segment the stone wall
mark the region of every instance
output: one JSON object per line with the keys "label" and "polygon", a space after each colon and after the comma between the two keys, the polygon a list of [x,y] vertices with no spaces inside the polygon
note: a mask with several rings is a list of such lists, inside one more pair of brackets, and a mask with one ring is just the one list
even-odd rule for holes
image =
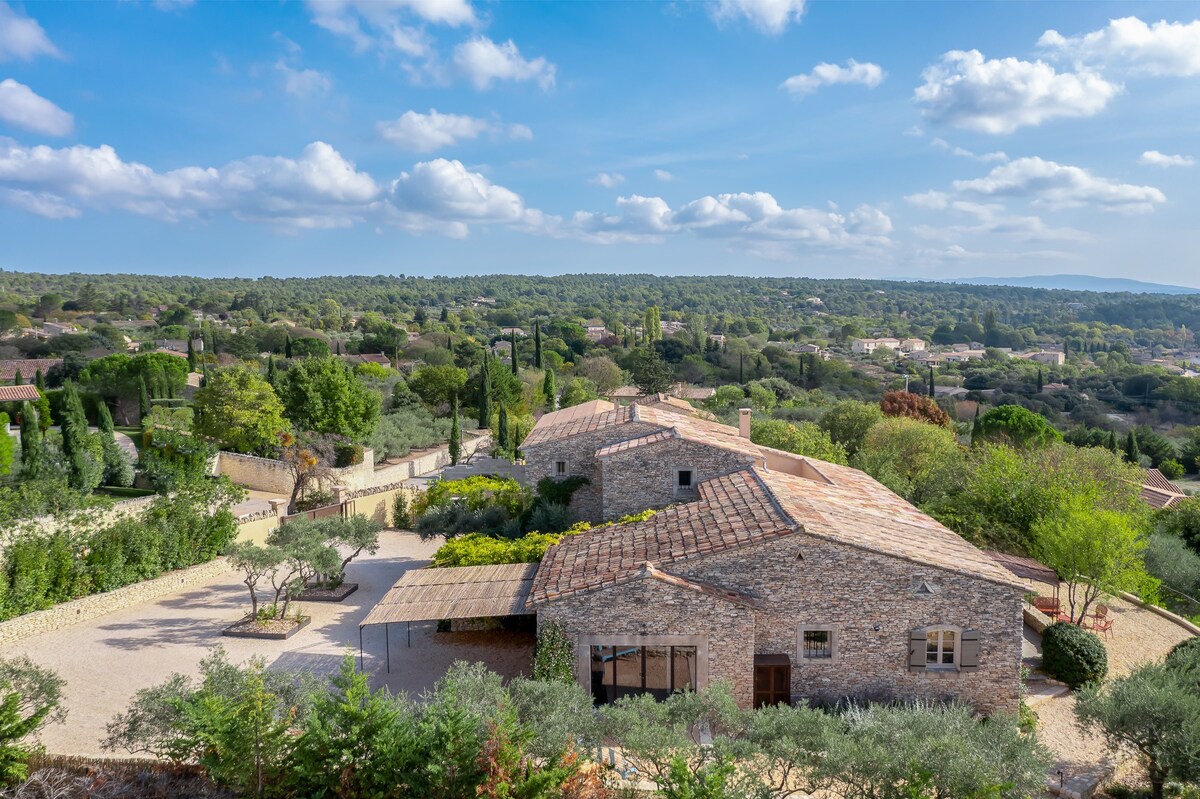
{"label": "stone wall", "polygon": [[751,463],[751,459],[745,455],[682,439],[672,438],[606,456],[600,460],[604,492],[602,506],[604,519],[612,519],[651,508],[662,508],[674,503],[692,500],[697,496],[696,491],[684,492],[677,490],[677,469],[690,469],[693,473],[693,487],[699,482]]}
{"label": "stone wall", "polygon": [[[792,699],[824,704],[843,699],[960,699],[986,712],[1016,712],[1019,705],[1023,599],[1021,590],[799,534],[782,539],[724,552],[667,567],[671,573],[748,593],[761,601],[763,608],[751,611],[727,601],[645,578],[540,606],[539,620],[560,619],[578,642],[583,636],[674,635],[707,637],[709,678],[730,680],[740,703],[752,701],[754,654],[786,654],[792,662]],[[909,668],[909,631],[935,625],[979,632],[980,648],[979,667],[973,670]],[[827,661],[804,660],[800,651],[800,629],[805,626],[833,629],[835,658]],[[932,594],[918,591],[924,583],[932,588]]]}
{"label": "stone wall", "polygon": [[173,593],[190,586],[204,584],[219,576],[230,573],[231,568],[223,557],[213,561],[167,574],[155,579],[141,582],[103,593],[91,595],[55,606],[49,609],[31,613],[0,623],[0,648],[18,640],[35,635],[66,627]]}
{"label": "stone wall", "polygon": [[[255,490],[282,495],[290,495],[294,481],[292,471],[283,461],[223,451],[217,454],[213,474],[228,476],[233,483]],[[322,488],[330,491],[334,485],[340,485],[353,489],[367,487],[375,482],[374,452],[366,447],[362,463],[331,471],[331,477]]]}
{"label": "stone wall", "polygon": [[631,422],[563,439],[549,441],[524,449],[526,463],[525,474],[526,485],[534,489],[542,478],[555,477],[554,465],[556,461],[567,461],[567,476],[583,476],[590,482],[576,491],[572,497],[570,508],[579,519],[594,522],[604,521],[603,492],[603,477],[594,452],[607,444],[630,439],[661,428],[644,422]]}

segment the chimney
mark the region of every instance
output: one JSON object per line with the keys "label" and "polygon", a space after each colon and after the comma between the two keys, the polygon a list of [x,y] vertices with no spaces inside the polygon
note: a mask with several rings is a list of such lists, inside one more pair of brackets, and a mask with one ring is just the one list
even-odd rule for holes
{"label": "chimney", "polygon": [[752,409],[748,408],[739,408],[739,436],[750,440],[751,434],[751,421]]}

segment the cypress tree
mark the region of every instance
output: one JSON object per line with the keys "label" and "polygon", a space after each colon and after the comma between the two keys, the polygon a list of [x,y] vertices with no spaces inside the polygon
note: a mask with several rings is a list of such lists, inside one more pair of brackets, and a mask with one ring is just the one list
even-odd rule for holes
{"label": "cypress tree", "polygon": [[23,402],[21,413],[20,438],[22,460],[22,475],[27,478],[35,478],[41,474],[43,459],[43,445],[37,411],[29,402]]}
{"label": "cypress tree", "polygon": [[1140,453],[1137,441],[1133,429],[1128,431],[1125,443],[1125,457],[1128,462],[1135,465],[1139,464],[1140,458]]}
{"label": "cypress tree", "polygon": [[543,369],[543,361],[542,346],[539,321],[535,321],[534,328],[534,367],[538,369]]}
{"label": "cypress tree", "polygon": [[1037,375],[1037,393],[1039,394],[1043,393],[1043,373],[1041,369],[1039,369]]}
{"label": "cypress tree", "polygon": [[187,352],[188,368],[189,372],[195,372],[197,364],[196,353],[194,347],[193,341],[189,335],[187,343]]}
{"label": "cypress tree", "polygon": [[13,385],[15,386],[19,386],[24,384],[24,380],[22,372],[18,369],[15,373]]}
{"label": "cypress tree", "polygon": [[35,370],[34,383],[38,390],[44,392],[45,390],[45,379],[41,368],[39,367]]}
{"label": "cypress tree", "polygon": [[292,358],[292,341],[289,334],[285,340],[285,358],[290,359]]}
{"label": "cypress tree", "polygon": [[151,406],[150,398],[144,374],[139,377],[139,421],[144,421],[149,414]]}
{"label": "cypress tree", "polygon": [[277,377],[277,370],[273,355],[269,355],[266,372],[266,380],[274,387]]}
{"label": "cypress tree", "polygon": [[514,328],[510,333],[511,356],[511,368],[512,374],[517,375],[518,373],[518,358],[516,332]]}
{"label": "cypress tree", "polygon": [[102,400],[98,403],[97,412],[97,425],[99,432],[103,434],[109,438],[113,438],[114,428],[114,423],[109,409],[106,402]]}
{"label": "cypress tree", "polygon": [[490,365],[491,356],[485,351],[483,358],[480,376],[480,392],[478,414],[479,428],[490,428],[491,423],[492,409]]}
{"label": "cypress tree", "polygon": [[341,343],[340,339],[335,341],[335,355],[342,356],[342,350]]}
{"label": "cypress tree", "polygon": [[744,354],[739,354],[739,384],[744,384]]}
{"label": "cypress tree", "polygon": [[981,430],[980,415],[980,409],[977,403],[971,433],[971,444],[973,445],[978,442]]}
{"label": "cypress tree", "polygon": [[449,452],[450,461],[451,465],[457,465],[461,455],[461,430],[459,414],[459,405],[457,392],[453,395],[452,404],[451,429],[450,431]]}
{"label": "cypress tree", "polygon": [[555,374],[553,369],[546,369],[543,385],[543,392],[546,398],[546,407],[547,411],[554,411],[558,410],[558,399],[556,385]]}
{"label": "cypress tree", "polygon": [[503,401],[500,401],[498,415],[498,447],[503,452],[508,452],[510,446],[510,442],[507,413]]}
{"label": "cypress tree", "polygon": [[1119,450],[1115,431],[1109,430],[1106,445],[1107,447],[1112,453],[1117,454]]}
{"label": "cypress tree", "polygon": [[935,389],[934,374],[934,370],[932,365],[929,366],[928,396],[931,398],[935,398],[936,394]]}

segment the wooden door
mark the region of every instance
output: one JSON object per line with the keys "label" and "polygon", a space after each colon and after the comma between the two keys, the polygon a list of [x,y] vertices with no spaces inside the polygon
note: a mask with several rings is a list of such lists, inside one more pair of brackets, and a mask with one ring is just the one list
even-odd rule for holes
{"label": "wooden door", "polygon": [[791,690],[790,663],[756,664],[754,679],[754,703],[755,707],[779,704],[790,704]]}

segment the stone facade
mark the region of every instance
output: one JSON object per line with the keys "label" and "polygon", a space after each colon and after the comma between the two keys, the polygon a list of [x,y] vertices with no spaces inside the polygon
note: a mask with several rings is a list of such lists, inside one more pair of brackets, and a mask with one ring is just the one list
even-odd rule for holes
{"label": "stone facade", "polygon": [[[633,644],[646,637],[678,636],[699,642],[707,670],[701,678],[730,681],[739,704],[752,704],[755,654],[787,654],[792,662],[792,700],[828,704],[844,698],[957,700],[967,702],[986,713],[1015,713],[1019,706],[1023,595],[1020,589],[797,533],[787,537],[674,564],[670,571],[682,578],[712,583],[753,596],[762,604],[757,608],[644,578],[539,605],[539,623],[560,620],[578,644],[577,674],[586,687],[590,677],[587,647],[594,643]],[[910,632],[931,626],[977,631],[980,648],[977,668],[936,670],[910,667]],[[802,627],[833,630],[834,658],[820,661],[803,659],[798,636]]]}
{"label": "stone facade", "polygon": [[609,444],[630,439],[660,429],[655,425],[639,422],[629,422],[562,439],[548,441],[523,449],[526,461],[525,480],[528,487],[535,488],[541,479],[558,477],[554,466],[558,461],[566,462],[566,476],[582,476],[590,482],[577,490],[572,497],[570,508],[580,520],[599,522],[604,520],[603,477],[599,462],[594,455],[598,449]]}
{"label": "stone facade", "polygon": [[678,485],[678,470],[692,471],[692,485],[728,471],[750,465],[752,460],[746,455],[679,438],[669,438],[655,443],[629,449],[600,458],[601,484],[604,488],[602,503],[602,518],[610,520],[651,508],[658,509],[674,503],[695,499],[695,491],[680,491]]}

